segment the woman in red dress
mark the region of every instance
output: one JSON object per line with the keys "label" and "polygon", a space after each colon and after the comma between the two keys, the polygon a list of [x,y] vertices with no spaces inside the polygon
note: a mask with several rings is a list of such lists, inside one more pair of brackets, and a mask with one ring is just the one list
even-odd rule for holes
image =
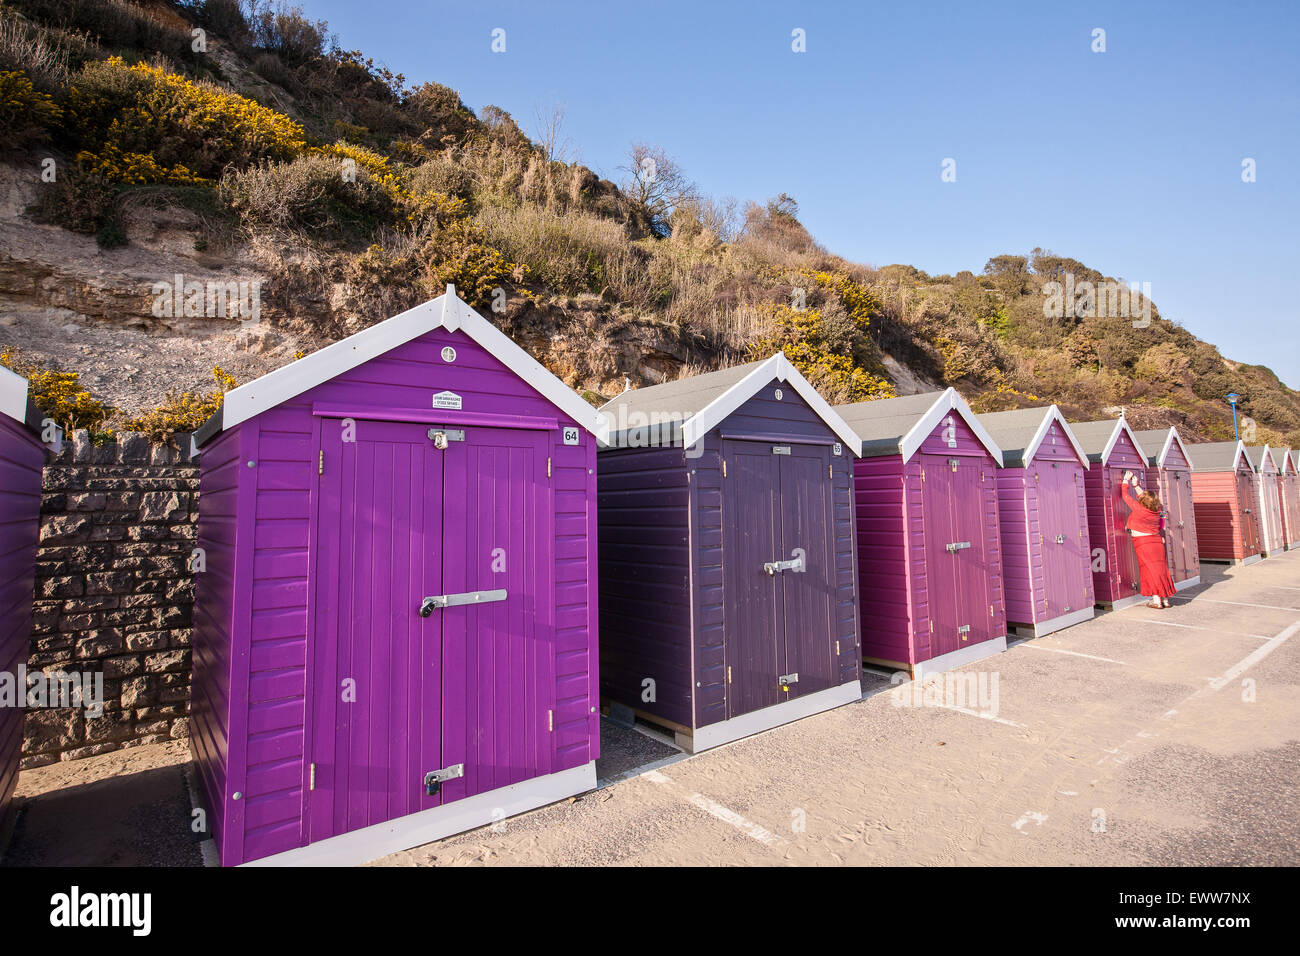
{"label": "woman in red dress", "polygon": [[[1146,606],[1154,608],[1171,608],[1169,599],[1177,593],[1169,571],[1163,535],[1162,506],[1157,496],[1143,489],[1133,473],[1126,471],[1121,489],[1122,495],[1131,510],[1125,526],[1131,535],[1138,562],[1141,594],[1153,596]],[[1135,497],[1130,485],[1138,492]]]}

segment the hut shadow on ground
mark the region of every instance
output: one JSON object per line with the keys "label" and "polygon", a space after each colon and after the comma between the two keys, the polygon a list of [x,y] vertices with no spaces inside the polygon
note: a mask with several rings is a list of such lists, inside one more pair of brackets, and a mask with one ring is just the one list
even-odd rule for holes
{"label": "hut shadow on ground", "polygon": [[82,784],[24,798],[12,837],[0,863],[0,867],[55,866],[162,866],[195,867],[203,865],[198,835],[191,832],[191,805],[182,765],[156,768]]}

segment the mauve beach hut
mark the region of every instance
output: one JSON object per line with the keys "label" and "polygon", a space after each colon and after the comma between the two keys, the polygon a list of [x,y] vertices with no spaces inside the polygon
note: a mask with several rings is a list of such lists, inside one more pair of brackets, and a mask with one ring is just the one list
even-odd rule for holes
{"label": "mauve beach hut", "polygon": [[1246,446],[1246,454],[1256,472],[1257,509],[1260,532],[1260,552],[1265,557],[1280,553],[1285,550],[1284,521],[1282,505],[1280,471],[1270,452],[1269,445],[1259,446]]}
{"label": "mauve beach hut", "polygon": [[1261,560],[1258,509],[1257,475],[1247,455],[1244,443],[1237,440],[1211,443],[1195,443],[1185,446],[1193,467],[1192,482],[1200,561],[1248,564]]}
{"label": "mauve beach hut", "polygon": [[624,707],[674,732],[678,746],[696,752],[856,700],[861,697],[852,506],[852,460],[858,449],[857,436],[780,352],[770,359],[623,393],[601,408],[610,437],[599,456],[600,626],[602,692],[613,710]]}
{"label": "mauve beach hut", "polygon": [[595,576],[596,411],[448,288],[447,293],[227,393],[221,411],[195,435],[202,456],[190,737],[221,863],[355,863],[488,823],[593,788],[599,735]]}
{"label": "mauve beach hut", "polygon": [[1056,405],[978,415],[979,419],[1003,453],[1003,466],[997,473],[1003,569],[1008,627],[1020,635],[1040,636],[1092,618],[1095,614],[1085,490],[1089,460]]}
{"label": "mauve beach hut", "polygon": [[955,389],[840,406],[835,409],[862,440],[862,456],[854,465],[854,491],[857,528],[862,655],[865,662],[908,670],[917,677],[975,661],[1006,649],[1006,620],[996,473],[1003,460],[1000,448]]}
{"label": "mauve beach hut", "polygon": [[1200,562],[1198,550],[1192,486],[1192,468],[1187,450],[1176,428],[1171,428],[1137,431],[1135,435],[1147,454],[1148,465],[1144,485],[1152,490],[1162,502],[1165,522],[1165,541],[1169,570],[1177,591],[1200,584]]}
{"label": "mauve beach hut", "polygon": [[19,770],[26,685],[21,678],[27,662],[30,642],[44,454],[40,438],[41,417],[30,400],[27,380],[0,366],[0,836],[5,830]]}
{"label": "mauve beach hut", "polygon": [[1100,606],[1117,609],[1142,601],[1136,554],[1125,525],[1130,510],[1122,498],[1121,487],[1124,471],[1129,470],[1145,478],[1148,458],[1126,420],[1122,417],[1118,419],[1071,424],[1071,428],[1093,465],[1085,479],[1095,601]]}
{"label": "mauve beach hut", "polygon": [[1271,453],[1279,470],[1279,494],[1281,499],[1283,523],[1283,539],[1288,550],[1300,547],[1300,471],[1292,451],[1288,449],[1272,449]]}

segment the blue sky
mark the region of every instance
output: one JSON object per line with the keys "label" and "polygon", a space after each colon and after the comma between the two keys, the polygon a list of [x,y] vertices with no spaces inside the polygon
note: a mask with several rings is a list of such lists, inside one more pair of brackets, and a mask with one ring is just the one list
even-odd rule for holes
{"label": "blue sky", "polygon": [[[872,265],[906,262],[934,274],[980,270],[991,255],[1043,247],[1130,282],[1147,282],[1161,311],[1236,360],[1268,365],[1291,387],[1300,386],[1300,3],[964,3],[570,2],[421,3],[412,1],[300,0],[307,14],[327,20],[343,46],[360,50],[416,83],[433,79],[456,89],[471,108],[497,104],[531,132],[537,111],[564,105],[566,134],[578,160],[616,181],[630,140],[664,146],[707,194],[762,200],[784,191],[798,199],[803,223],[831,252]],[[791,52],[791,30],[805,30],[807,52]],[[956,160],[956,183],[941,182],[941,163]],[[494,28],[505,29],[506,52],[490,50]],[[1092,51],[1094,28],[1105,29],[1106,52]],[[1244,158],[1256,163],[1256,182],[1241,181]]]}

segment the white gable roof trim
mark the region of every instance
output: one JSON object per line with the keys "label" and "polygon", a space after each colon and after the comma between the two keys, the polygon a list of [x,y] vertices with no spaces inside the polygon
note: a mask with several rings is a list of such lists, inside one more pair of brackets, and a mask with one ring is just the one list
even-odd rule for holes
{"label": "white gable roof trim", "polygon": [[1195,467],[1191,457],[1175,426],[1169,426],[1167,437],[1157,458],[1157,465],[1163,468],[1167,456],[1173,445],[1176,442],[1190,470],[1194,471]]}
{"label": "white gable roof trim", "polygon": [[994,458],[1000,467],[1004,466],[1003,452],[964,400],[953,387],[949,387],[901,439],[899,448],[904,462],[908,461],[919,449],[932,432],[949,413],[956,412],[972,430],[978,439]]}
{"label": "white gable roof trim", "polygon": [[1253,473],[1259,473],[1250,460],[1244,441],[1238,439],[1236,450],[1234,456],[1232,468],[1234,472],[1238,469],[1241,462],[1244,459],[1247,466]]}
{"label": "white gable roof trim", "polygon": [[1100,461],[1103,465],[1107,462],[1121,434],[1127,434],[1139,457],[1145,462],[1149,460],[1149,458],[1138,441],[1135,434],[1122,414],[1117,420],[1114,428],[1101,456]]}
{"label": "white gable roof trim", "polygon": [[456,295],[454,286],[448,285],[446,293],[225,393],[221,422],[223,429],[237,425],[435,329],[462,330],[539,393],[602,442],[605,438],[605,421],[595,408]]}
{"label": "white gable roof trim", "polygon": [[1272,459],[1270,446],[1266,443],[1263,447],[1261,454],[1261,462],[1256,472],[1263,474],[1266,470],[1270,473],[1279,473],[1276,464]]}
{"label": "white gable roof trim", "polygon": [[27,419],[28,391],[28,381],[23,377],[0,365],[0,412],[21,423],[26,423]]}
{"label": "white gable roof trim", "polygon": [[783,352],[778,352],[761,364],[682,424],[681,431],[684,446],[689,449],[774,379],[788,384],[857,457],[861,457],[861,439],[786,357]]}
{"label": "white gable roof trim", "polygon": [[1023,465],[1028,466],[1050,430],[1053,421],[1059,422],[1065,435],[1078,458],[1086,469],[1090,469],[1091,462],[1088,456],[1079,443],[1057,405],[1053,404],[1048,408],[1041,424],[1032,440],[1023,453]]}

